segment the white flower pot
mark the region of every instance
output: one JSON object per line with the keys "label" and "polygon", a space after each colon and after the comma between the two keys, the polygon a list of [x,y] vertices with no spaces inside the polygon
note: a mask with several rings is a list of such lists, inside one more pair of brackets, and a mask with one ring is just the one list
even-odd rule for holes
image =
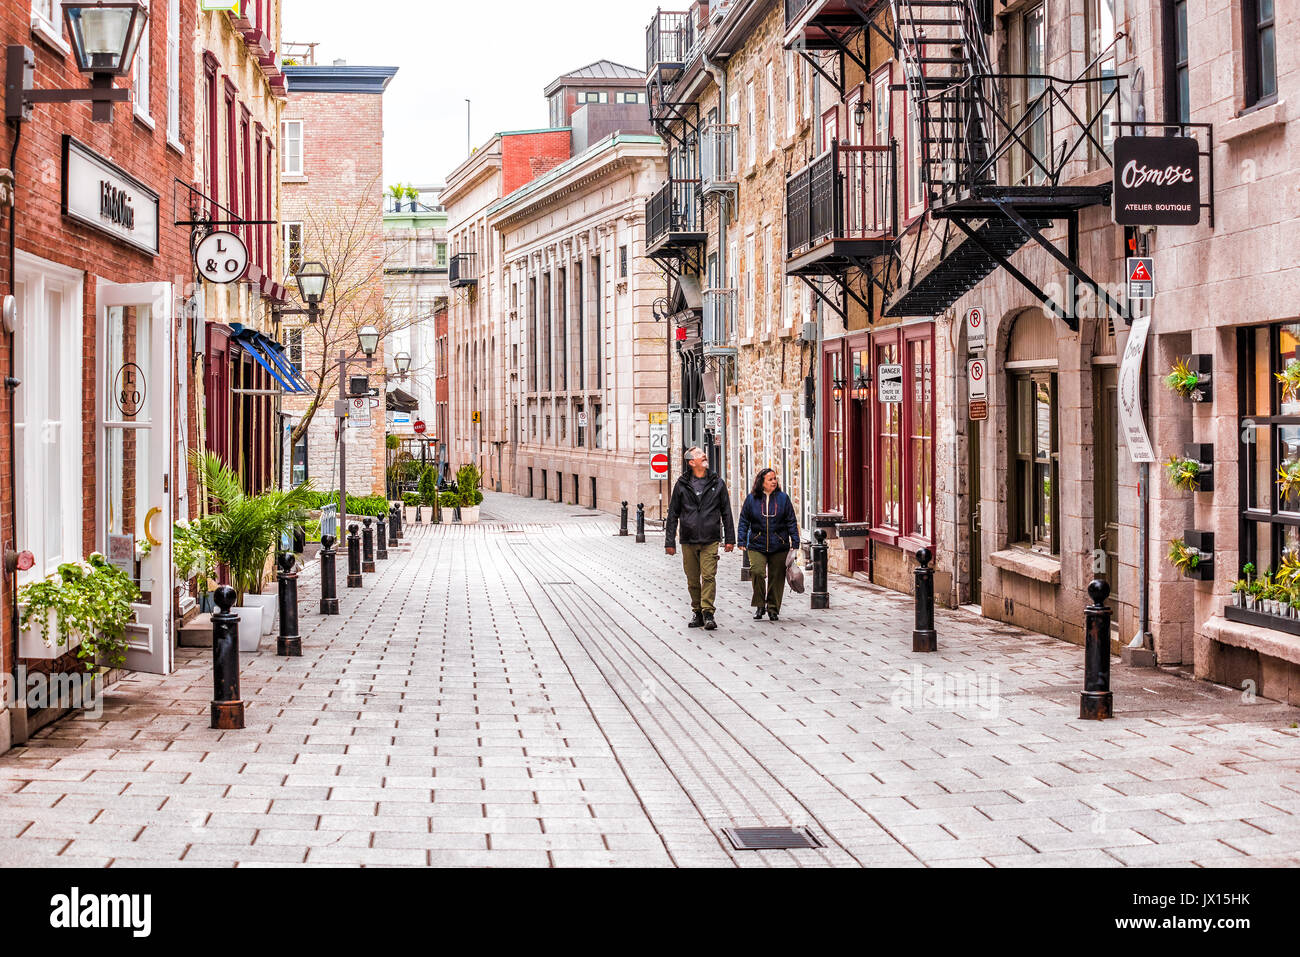
{"label": "white flower pot", "polygon": [[261,636],[268,636],[272,633],[278,612],[278,591],[274,590],[277,586],[267,586],[267,590],[260,594],[245,594],[244,599],[244,607],[257,607],[261,609]]}
{"label": "white flower pot", "polygon": [[18,657],[23,659],[50,660],[59,658],[78,647],[82,639],[81,633],[74,631],[69,633],[64,644],[58,644],[59,639],[57,622],[53,612],[49,612],[49,645],[42,638],[39,623],[33,620],[31,628],[20,630],[19,639]]}
{"label": "white flower pot", "polygon": [[480,520],[480,510],[481,506],[466,507],[462,506],[460,511],[462,524],[477,524]]}
{"label": "white flower pot", "polygon": [[[232,609],[232,613],[239,615],[239,652],[250,653],[258,651],[263,633],[262,629],[263,607],[259,604],[246,604]],[[245,601],[257,596],[247,595]]]}

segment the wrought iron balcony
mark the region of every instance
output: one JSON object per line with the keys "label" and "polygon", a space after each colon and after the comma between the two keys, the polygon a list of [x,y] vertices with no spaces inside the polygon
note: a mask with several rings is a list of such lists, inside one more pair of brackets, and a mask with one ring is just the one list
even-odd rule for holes
{"label": "wrought iron balcony", "polygon": [[833,141],[829,150],[787,180],[786,195],[787,227],[787,274],[835,275],[854,265],[884,254],[897,233],[896,170],[896,146],[846,146]]}
{"label": "wrought iron balcony", "polygon": [[856,34],[864,30],[873,20],[887,0],[784,0],[785,24],[785,47],[792,50],[797,44],[808,50],[843,50]]}
{"label": "wrought iron balcony", "polygon": [[705,290],[703,297],[701,337],[705,355],[734,355],[736,351],[734,340],[737,291],[730,289]]}
{"label": "wrought iron balcony", "polygon": [[687,63],[695,45],[696,39],[695,22],[690,12],[665,12],[661,10],[653,17],[647,29],[647,49],[646,72],[651,76],[659,68],[679,69]]}
{"label": "wrought iron balcony", "polygon": [[476,252],[462,252],[451,256],[448,265],[448,275],[449,285],[453,288],[467,287],[476,285],[479,277]]}
{"label": "wrought iron balcony", "polygon": [[701,133],[699,155],[702,193],[707,196],[718,193],[735,192],[738,188],[736,165],[739,126],[734,124],[714,124],[705,128]]}
{"label": "wrought iron balcony", "polygon": [[705,240],[699,191],[700,183],[698,179],[671,179],[646,202],[646,213],[648,255],[654,257],[702,245]]}

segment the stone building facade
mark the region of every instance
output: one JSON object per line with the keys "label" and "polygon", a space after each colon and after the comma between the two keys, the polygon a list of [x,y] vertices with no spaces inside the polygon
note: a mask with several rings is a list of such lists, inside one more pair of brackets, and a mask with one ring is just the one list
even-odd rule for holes
{"label": "stone building facade", "polygon": [[657,273],[643,256],[645,198],[662,176],[664,166],[657,136],[616,133],[494,204],[488,211],[489,230],[500,239],[503,333],[500,370],[510,422],[503,466],[516,493],[614,512],[622,501],[646,503],[651,517],[662,513],[661,484],[652,479],[648,465],[650,412],[662,412],[666,403],[668,356],[664,323],[656,320],[652,306],[659,289]]}
{"label": "stone building facade", "polygon": [[[282,248],[286,273],[291,275],[303,262],[320,261],[331,274],[320,321],[312,324],[302,315],[286,315],[281,335],[298,363],[311,390],[284,398],[285,431],[294,461],[306,462],[305,474],[320,491],[339,488],[337,429],[333,406],[339,395],[340,349],[351,362],[344,375],[368,375],[378,397],[372,402],[369,427],[347,427],[347,491],[353,495],[385,494],[386,418],[383,403],[386,358],[383,339],[369,369],[364,364],[356,335],[361,326],[374,325],[385,339],[399,323],[385,309],[384,187],[382,180],[383,140],[383,92],[397,71],[396,67],[352,66],[340,61],[331,66],[285,66],[289,95],[284,114],[286,137],[296,138],[291,164],[282,170]],[[310,412],[306,434],[290,439]]]}

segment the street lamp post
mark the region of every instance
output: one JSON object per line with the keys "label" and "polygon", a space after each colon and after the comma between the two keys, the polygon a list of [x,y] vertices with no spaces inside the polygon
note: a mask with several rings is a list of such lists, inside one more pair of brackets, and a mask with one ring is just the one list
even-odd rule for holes
{"label": "street lamp post", "polygon": [[[348,399],[361,397],[350,393],[347,373],[348,367],[359,364],[347,355],[346,350],[340,349],[339,358],[339,401],[336,407],[336,417],[339,423],[339,456],[340,474],[339,478],[340,520],[340,527],[346,527],[347,518],[346,491],[347,446],[346,434],[349,405]],[[364,364],[368,369],[372,366],[380,335],[375,326],[367,325],[358,330],[358,344],[364,356]]]}

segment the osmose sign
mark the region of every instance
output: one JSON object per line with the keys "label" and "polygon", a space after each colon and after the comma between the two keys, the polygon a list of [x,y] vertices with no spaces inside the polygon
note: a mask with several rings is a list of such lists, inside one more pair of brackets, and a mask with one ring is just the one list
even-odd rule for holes
{"label": "osmose sign", "polygon": [[62,208],[66,216],[106,233],[152,255],[157,255],[159,247],[159,202],[158,195],[121,169],[66,134],[63,139],[63,185]]}
{"label": "osmose sign", "polygon": [[1117,138],[1114,147],[1114,219],[1118,225],[1194,225],[1199,222],[1201,207],[1199,175],[1199,144],[1193,137],[1130,136]]}

